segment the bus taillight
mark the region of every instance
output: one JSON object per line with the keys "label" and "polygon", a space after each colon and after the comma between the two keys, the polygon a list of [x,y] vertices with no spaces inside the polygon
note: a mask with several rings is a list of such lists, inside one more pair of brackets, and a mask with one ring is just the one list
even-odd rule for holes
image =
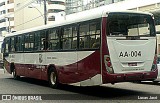
{"label": "bus taillight", "polygon": [[111,67],[111,62],[109,62],[111,61],[107,62],[107,66],[110,67]]}
{"label": "bus taillight", "polygon": [[109,56],[110,55],[105,55],[104,58],[105,65],[108,72],[110,73],[114,73],[114,71],[112,65],[111,60]]}
{"label": "bus taillight", "polygon": [[110,57],[106,57],[106,61],[110,61]]}
{"label": "bus taillight", "polygon": [[152,66],[151,71],[154,71],[157,67],[157,56],[155,54]]}

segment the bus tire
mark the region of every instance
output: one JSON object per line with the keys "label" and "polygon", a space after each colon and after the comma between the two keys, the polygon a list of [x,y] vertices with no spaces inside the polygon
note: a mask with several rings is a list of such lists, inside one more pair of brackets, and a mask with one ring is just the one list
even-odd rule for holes
{"label": "bus tire", "polygon": [[15,68],[14,68],[12,72],[13,77],[16,81],[17,80],[21,77],[17,75]]}
{"label": "bus tire", "polygon": [[57,72],[52,66],[51,69],[49,71],[48,78],[50,87],[53,88],[58,88],[59,84]]}

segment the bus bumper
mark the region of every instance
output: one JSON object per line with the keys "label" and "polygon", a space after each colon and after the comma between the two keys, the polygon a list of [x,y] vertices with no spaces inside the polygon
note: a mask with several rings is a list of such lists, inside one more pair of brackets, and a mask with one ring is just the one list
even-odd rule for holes
{"label": "bus bumper", "polygon": [[151,80],[152,81],[156,79],[158,74],[158,69],[154,70],[156,71],[146,72],[135,73],[121,74],[106,74],[106,76],[103,75],[103,84],[108,83],[112,83],[123,82],[127,82],[142,81],[146,81]]}

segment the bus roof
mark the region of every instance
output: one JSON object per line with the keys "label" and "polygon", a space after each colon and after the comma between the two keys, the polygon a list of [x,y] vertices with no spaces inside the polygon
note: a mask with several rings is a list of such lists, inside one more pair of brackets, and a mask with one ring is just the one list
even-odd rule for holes
{"label": "bus roof", "polygon": [[55,21],[54,24],[50,24],[36,27],[29,29],[23,30],[16,32],[8,34],[6,34],[6,37],[8,37],[21,34],[32,32],[39,30],[44,30],[50,28],[57,27],[69,24],[76,23],[88,20],[99,18],[103,17],[107,17],[109,13],[117,12],[130,13],[138,13],[152,15],[151,13],[147,13],[128,10],[123,11],[119,11],[111,10],[113,11],[102,10],[99,8],[94,8],[96,9],[87,10],[85,11],[72,14],[66,16],[64,20],[59,21]]}

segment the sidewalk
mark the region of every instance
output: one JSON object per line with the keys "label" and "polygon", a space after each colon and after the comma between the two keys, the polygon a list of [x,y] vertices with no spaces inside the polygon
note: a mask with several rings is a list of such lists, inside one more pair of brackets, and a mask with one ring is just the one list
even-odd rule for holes
{"label": "sidewalk", "polygon": [[0,74],[4,74],[4,69],[1,69],[0,67]]}

